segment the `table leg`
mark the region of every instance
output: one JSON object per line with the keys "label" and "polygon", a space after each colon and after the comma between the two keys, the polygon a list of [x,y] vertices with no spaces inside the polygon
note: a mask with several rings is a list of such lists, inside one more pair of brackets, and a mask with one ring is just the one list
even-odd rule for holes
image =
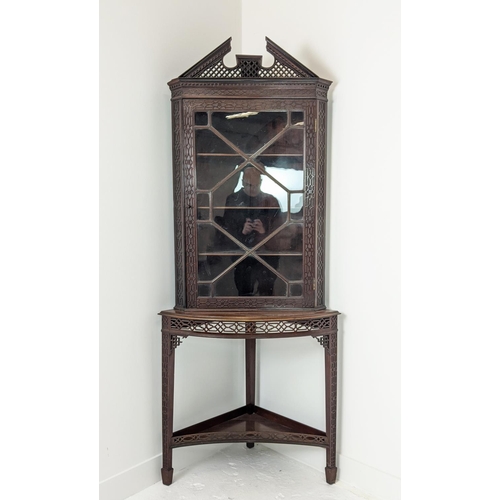
{"label": "table leg", "polygon": [[325,470],[326,480],[328,484],[333,484],[336,480],[337,471],[336,462],[336,424],[337,402],[337,333],[336,331],[324,337],[325,359],[325,372],[326,402],[326,432],[329,444],[326,450],[326,466]]}
{"label": "table leg", "polygon": [[[246,379],[246,404],[255,407],[255,388],[256,366],[256,339],[245,339],[245,357]],[[249,449],[254,447],[254,442],[247,442],[246,445]]]}
{"label": "table leg", "polygon": [[162,481],[164,485],[171,485],[173,477],[172,458],[172,449],[171,444],[173,429],[173,413],[174,391],[174,378],[175,350],[177,338],[169,333],[163,333],[162,338],[162,426],[163,448],[163,467],[161,471]]}

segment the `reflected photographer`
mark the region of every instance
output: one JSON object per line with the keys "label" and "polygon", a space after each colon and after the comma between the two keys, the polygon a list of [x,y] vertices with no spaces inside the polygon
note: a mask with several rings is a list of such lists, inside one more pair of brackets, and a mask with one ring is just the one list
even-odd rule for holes
{"label": "reflected photographer", "polygon": [[[252,248],[260,242],[279,225],[281,210],[278,200],[272,195],[261,191],[262,176],[259,170],[253,167],[246,167],[243,171],[243,187],[238,191],[229,195],[226,200],[226,207],[223,219],[223,225],[231,234],[248,248]],[[269,296],[273,295],[274,285],[276,274],[253,257],[248,257],[235,267],[234,278],[239,296],[249,296],[254,295]],[[277,268],[280,258],[276,256],[265,257],[266,262],[273,268]]]}

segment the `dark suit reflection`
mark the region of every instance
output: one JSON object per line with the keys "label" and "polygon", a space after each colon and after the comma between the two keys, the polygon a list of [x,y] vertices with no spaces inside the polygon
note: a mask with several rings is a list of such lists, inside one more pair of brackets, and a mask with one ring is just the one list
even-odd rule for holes
{"label": "dark suit reflection", "polygon": [[[279,224],[280,208],[278,201],[273,195],[260,191],[261,175],[257,169],[251,167],[244,170],[243,181],[243,188],[227,197],[223,224],[229,233],[249,248],[253,248],[266,237]],[[248,257],[235,266],[234,277],[236,287],[240,296],[249,296],[254,295],[269,296],[273,295],[276,274],[253,257]],[[280,258],[276,256],[265,257],[266,262],[273,268],[277,268]]]}

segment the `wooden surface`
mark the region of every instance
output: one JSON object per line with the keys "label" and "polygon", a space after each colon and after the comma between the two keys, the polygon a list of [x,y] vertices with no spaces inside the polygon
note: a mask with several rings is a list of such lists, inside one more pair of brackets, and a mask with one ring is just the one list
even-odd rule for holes
{"label": "wooden surface", "polygon": [[203,320],[208,321],[212,320],[219,321],[252,322],[266,321],[287,320],[291,321],[296,320],[306,320],[339,315],[339,311],[333,311],[324,308],[320,309],[303,309],[297,310],[293,309],[287,310],[280,309],[268,310],[227,310],[181,309],[164,310],[158,314],[164,316],[177,317],[182,319]]}

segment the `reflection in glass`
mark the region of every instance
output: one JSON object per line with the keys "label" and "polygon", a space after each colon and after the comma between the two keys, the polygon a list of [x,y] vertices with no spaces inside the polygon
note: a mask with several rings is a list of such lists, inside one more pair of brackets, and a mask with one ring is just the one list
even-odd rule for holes
{"label": "reflection in glass", "polygon": [[209,220],[209,210],[207,209],[202,208],[198,208],[197,213],[197,220]]}
{"label": "reflection in glass", "polygon": [[195,125],[200,126],[204,126],[208,125],[208,116],[207,112],[196,112],[195,115]]}
{"label": "reflection in glass", "polygon": [[197,198],[197,206],[200,208],[209,208],[209,195],[206,193],[198,193]]}
{"label": "reflection in glass", "polygon": [[257,253],[278,253],[276,254],[288,253],[301,254],[303,246],[303,225],[294,223],[286,226],[270,239],[261,247],[257,251]]}
{"label": "reflection in glass", "polygon": [[237,154],[237,152],[221,139],[212,131],[208,129],[199,129],[195,130],[195,134],[196,154],[208,154],[210,153],[222,155],[233,154]]}
{"label": "reflection in glass", "polygon": [[[238,295],[243,296],[254,295],[269,296],[273,296],[274,283],[277,277],[276,274],[263,264],[253,258],[249,257],[235,267],[234,276],[234,280],[238,291]],[[269,263],[273,267],[277,266],[279,257],[272,257]]]}
{"label": "reflection in glass", "polygon": [[[291,171],[280,168],[266,168],[265,171],[267,175],[261,175],[261,190],[265,193],[271,193],[277,199],[282,211],[286,213],[288,210],[288,199],[287,192],[275,181],[277,181],[284,185],[288,190],[301,190],[303,185],[303,172],[299,171]],[[234,191],[237,191],[243,188],[243,175],[240,175]]]}
{"label": "reflection in glass", "polygon": [[303,112],[291,112],[291,124],[294,125],[303,125],[304,121],[304,117]]}
{"label": "reflection in glass", "polygon": [[[228,273],[216,281],[215,295],[222,296],[232,295],[230,291],[237,292],[233,295],[244,296],[268,296],[277,295],[275,292],[275,285],[278,280],[279,288],[284,291],[279,294],[285,295],[286,290],[286,286],[282,280],[267,266],[252,257],[248,257],[234,266],[234,273]],[[279,257],[267,257],[265,260],[269,266],[274,267],[278,266]]]}
{"label": "reflection in glass", "polygon": [[[229,196],[234,193],[237,189],[238,180],[241,175],[234,171],[236,167],[233,167],[230,171],[234,173],[227,180],[222,183],[214,190],[212,195],[213,203],[214,208],[218,207],[218,209],[224,211],[226,205],[226,201]],[[223,176],[219,181],[223,179]]]}
{"label": "reflection in glass", "polygon": [[204,223],[199,223],[197,235],[198,241],[198,253],[200,257],[203,257],[212,254],[221,254],[242,255],[244,252],[243,248],[236,243],[228,244],[231,240],[221,231],[215,225]]}
{"label": "reflection in glass", "polygon": [[304,112],[243,112],[195,112],[195,183],[197,190],[197,205],[198,293],[199,297],[228,296],[301,296],[303,292],[303,231],[302,216],[304,200]]}
{"label": "reflection in glass", "polygon": [[[282,175],[290,172],[295,173],[295,177],[296,179],[303,176],[303,155],[290,155],[286,156],[266,154],[265,153],[257,157],[257,161],[262,165],[266,167],[266,171],[270,167],[275,170],[271,170],[275,172],[281,171]],[[297,188],[288,188],[291,189],[302,189],[302,187]],[[277,173],[278,177],[279,173]]]}
{"label": "reflection in glass", "polygon": [[290,211],[292,215],[292,218],[297,219],[302,218],[303,212],[303,193],[291,193],[290,198]]}
{"label": "reflection in glass", "polygon": [[304,137],[304,130],[301,128],[291,128],[278,138],[268,147],[264,150],[262,154],[265,155],[275,154],[303,155]]}
{"label": "reflection in glass", "polygon": [[254,153],[284,129],[287,123],[287,112],[261,112],[250,115],[244,111],[231,113],[217,112],[212,113],[212,126],[228,139],[233,144],[245,153]]}
{"label": "reflection in glass", "polygon": [[302,256],[284,256],[280,256],[278,271],[283,276],[288,280],[293,281],[299,281],[303,279],[303,263]]}
{"label": "reflection in glass", "polygon": [[241,189],[234,192],[226,198],[224,215],[219,224],[248,248],[252,248],[263,240],[283,222],[281,215],[280,205],[276,197],[261,190],[263,177],[259,171],[253,167],[246,167],[243,172]]}
{"label": "reflection in glass", "polygon": [[232,271],[227,273],[220,278],[215,282],[215,290],[214,292],[215,296],[238,296],[238,291],[236,287],[235,282]]}

